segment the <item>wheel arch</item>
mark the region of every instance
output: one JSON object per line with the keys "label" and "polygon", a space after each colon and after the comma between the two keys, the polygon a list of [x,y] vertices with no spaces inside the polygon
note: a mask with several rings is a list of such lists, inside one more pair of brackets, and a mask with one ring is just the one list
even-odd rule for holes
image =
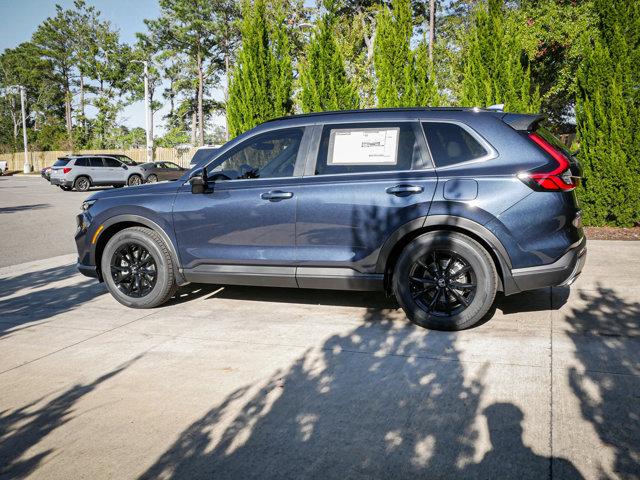
{"label": "wheel arch", "polygon": [[447,231],[461,233],[478,242],[490,255],[496,268],[499,279],[498,289],[506,294],[517,293],[519,290],[511,275],[511,260],[505,248],[496,236],[483,226],[471,220],[465,218],[446,215],[437,215],[416,219],[402,226],[391,235],[381,250],[376,267],[376,272],[384,272],[384,283],[386,291],[390,289],[392,273],[397,260],[405,246],[417,237],[425,233],[436,231]]}
{"label": "wheel arch", "polygon": [[138,215],[118,215],[103,223],[103,228],[100,232],[96,242],[94,253],[94,261],[99,278],[102,282],[101,262],[102,254],[107,243],[116,233],[130,227],[143,227],[151,229],[160,235],[165,242],[171,255],[174,267],[174,273],[177,283],[181,285],[188,283],[185,279],[181,272],[179,258],[174,243],[170,237],[161,226],[149,219]]}

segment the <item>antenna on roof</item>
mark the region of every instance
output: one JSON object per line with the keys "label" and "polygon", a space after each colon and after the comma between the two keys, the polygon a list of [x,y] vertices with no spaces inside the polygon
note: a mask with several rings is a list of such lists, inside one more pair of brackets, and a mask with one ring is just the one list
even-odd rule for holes
{"label": "antenna on roof", "polygon": [[491,110],[502,111],[504,110],[504,104],[496,104],[488,107],[487,106],[487,110]]}

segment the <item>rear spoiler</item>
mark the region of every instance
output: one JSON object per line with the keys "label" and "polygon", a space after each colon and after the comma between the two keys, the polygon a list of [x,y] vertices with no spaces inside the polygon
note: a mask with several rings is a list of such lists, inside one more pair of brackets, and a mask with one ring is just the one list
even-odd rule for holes
{"label": "rear spoiler", "polygon": [[502,117],[502,121],[509,125],[516,130],[521,131],[530,131],[534,130],[537,124],[541,121],[545,119],[545,115],[535,114],[525,114],[511,113],[507,113]]}

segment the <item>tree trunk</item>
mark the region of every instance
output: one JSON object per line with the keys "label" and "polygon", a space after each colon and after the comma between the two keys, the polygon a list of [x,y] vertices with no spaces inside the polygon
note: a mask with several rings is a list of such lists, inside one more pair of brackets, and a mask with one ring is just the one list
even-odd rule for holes
{"label": "tree trunk", "polygon": [[67,134],[68,136],[69,147],[73,152],[73,143],[72,120],[72,116],[71,93],[69,90],[68,85],[65,89],[65,114]]}
{"label": "tree trunk", "polygon": [[435,0],[430,0],[429,26],[429,58],[430,62],[433,62],[433,50],[435,39]]}
{"label": "tree trunk", "polygon": [[196,146],[197,138],[197,114],[195,111],[192,113],[191,130],[191,142],[193,146]]}
{"label": "tree trunk", "polygon": [[204,145],[204,126],[203,103],[203,85],[204,81],[203,72],[202,60],[200,52],[198,50],[197,59],[198,81],[198,112],[199,140],[199,144],[200,146]]}
{"label": "tree trunk", "polygon": [[84,78],[82,74],[80,76],[80,110],[81,126],[84,133],[85,127],[85,108],[84,85]]}
{"label": "tree trunk", "polygon": [[229,130],[229,126],[227,108],[228,103],[229,99],[229,87],[230,83],[229,66],[229,57],[228,52],[225,55],[225,68],[226,84],[224,93],[225,103],[225,130],[226,128],[225,134],[225,138],[227,141],[230,139]]}

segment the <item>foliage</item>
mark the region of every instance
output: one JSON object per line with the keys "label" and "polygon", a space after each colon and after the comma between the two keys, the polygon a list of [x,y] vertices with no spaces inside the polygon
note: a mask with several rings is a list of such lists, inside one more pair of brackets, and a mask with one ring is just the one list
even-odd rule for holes
{"label": "foliage", "polygon": [[640,188],[638,180],[640,176],[640,128],[637,121],[640,108],[638,89],[637,54],[637,30],[640,26],[637,4],[615,1],[607,4],[611,9],[599,10],[598,28],[594,29],[578,73],[578,90],[576,110],[577,126],[580,144],[580,157],[585,173],[586,183],[580,194],[586,223],[594,225],[606,225],[630,226],[640,221]]}
{"label": "foliage", "polygon": [[235,136],[269,119],[287,114],[292,111],[292,85],[293,79],[292,62],[289,50],[289,41],[284,25],[284,13],[282,2],[278,1],[269,13],[264,0],[256,0],[252,3],[248,0],[244,0],[242,7],[242,20],[240,28],[242,40],[242,45],[239,51],[236,65],[231,76],[229,91],[229,101],[227,105],[227,119],[231,136]]}
{"label": "foliage", "polygon": [[301,90],[300,99],[303,111],[307,112],[352,109],[358,108],[358,97],[357,92],[347,77],[343,58],[339,47],[335,39],[335,32],[333,27],[335,19],[333,12],[329,9],[316,24],[316,29],[305,50],[305,59],[301,62],[300,75]]}
{"label": "foliage", "polygon": [[484,2],[479,2],[472,10],[471,23],[463,41],[463,77],[460,88],[460,103],[465,106],[489,106],[495,104],[503,104],[506,111],[526,112],[538,112],[540,107],[540,99],[538,87],[531,84],[531,73],[521,40],[518,37],[518,29],[514,27],[502,0],[488,0]]}

